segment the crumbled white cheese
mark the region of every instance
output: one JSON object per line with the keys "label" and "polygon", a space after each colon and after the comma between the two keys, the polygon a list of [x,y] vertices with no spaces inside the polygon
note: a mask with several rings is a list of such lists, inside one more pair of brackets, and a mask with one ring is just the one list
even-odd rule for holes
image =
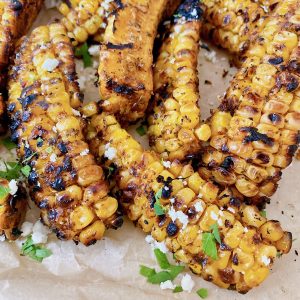
{"label": "crumbled white cheese", "polygon": [[175,202],[175,198],[170,198],[169,200],[171,204],[174,204]]}
{"label": "crumbled white cheese", "polygon": [[108,100],[105,100],[102,104],[103,106],[107,106],[111,104],[110,103]]}
{"label": "crumbled white cheese", "polygon": [[168,212],[168,214],[172,221],[175,222],[177,218],[182,224],[182,229],[185,229],[188,224],[188,216],[181,211],[174,211],[176,210],[172,207],[171,207]]}
{"label": "crumbled white cheese", "polygon": [[220,216],[224,216],[223,210],[222,212],[220,209],[219,214]]}
{"label": "crumbled white cheese", "polygon": [[79,111],[72,108],[72,112],[74,116],[81,116],[81,113]]}
{"label": "crumbled white cheese", "polygon": [[218,224],[221,228],[223,226],[223,222],[222,219],[219,218],[217,221]]}
{"label": "crumbled white cheese", "polygon": [[57,129],[56,126],[53,126],[52,129],[53,132],[57,133]]}
{"label": "crumbled white cheese", "polygon": [[203,207],[201,202],[196,202],[194,205],[194,207],[197,213],[198,212],[202,212],[203,211]]}
{"label": "crumbled white cheese", "polygon": [[43,244],[47,242],[47,236],[39,232],[36,232],[32,234],[32,240],[34,244]]}
{"label": "crumbled white cheese", "polygon": [[53,152],[50,156],[50,161],[54,163],[55,162],[57,161],[57,155],[54,153]]}
{"label": "crumbled white cheese", "polygon": [[31,234],[33,227],[33,223],[25,221],[22,225],[21,228],[22,233],[21,234],[22,237],[25,237]]}
{"label": "crumbled white cheese", "polygon": [[162,161],[163,166],[166,168],[170,168],[171,166],[171,162],[169,161]]}
{"label": "crumbled white cheese", "polygon": [[244,232],[247,233],[249,231],[247,227],[244,227]]}
{"label": "crumbled white cheese", "polygon": [[160,283],[160,288],[163,290],[170,289],[172,290],[177,286],[173,284],[171,280],[167,280],[167,281]]}
{"label": "crumbled white cheese", "polygon": [[198,196],[198,198],[202,199],[203,198],[203,194],[201,193],[199,193]]}
{"label": "crumbled white cheese", "polygon": [[14,179],[12,179],[9,183],[9,191],[10,195],[15,195],[18,189],[17,181]]}
{"label": "crumbled white cheese", "polygon": [[164,242],[160,242],[154,241],[154,246],[153,244],[154,249],[159,249],[161,252],[166,253],[168,252],[168,248],[166,246]]}
{"label": "crumbled white cheese", "polygon": [[175,62],[175,58],[173,57],[169,60],[170,64],[174,64]]}
{"label": "crumbled white cheese", "polygon": [[193,9],[192,13],[191,11],[191,16],[192,16],[196,17],[197,15],[197,10],[195,9]]}
{"label": "crumbled white cheese", "polygon": [[188,292],[190,293],[195,285],[195,283],[189,274],[185,274],[182,278],[181,282],[181,286],[183,290]]}
{"label": "crumbled white cheese", "polygon": [[262,256],[262,261],[267,267],[269,265],[271,261],[270,258],[266,256]]}
{"label": "crumbled white cheese", "polygon": [[89,154],[89,149],[86,149],[80,152],[80,156],[85,156]]}
{"label": "crumbled white cheese", "polygon": [[169,190],[169,187],[168,186],[164,186],[163,189],[167,191]]}
{"label": "crumbled white cheese", "polygon": [[6,239],[5,235],[3,234],[1,235],[0,236],[0,242],[4,242]]}
{"label": "crumbled white cheese", "polygon": [[98,57],[100,49],[100,46],[98,45],[93,45],[89,47],[88,51],[91,56],[95,56]]}
{"label": "crumbled white cheese", "polygon": [[208,61],[213,62],[211,63],[215,63],[217,62],[216,53],[215,51],[205,51],[204,54],[205,59]]}
{"label": "crumbled white cheese", "polygon": [[234,214],[235,212],[235,210],[233,208],[229,207],[226,209]]}
{"label": "crumbled white cheese", "polygon": [[50,233],[49,229],[45,226],[39,221],[38,221],[33,225],[32,232],[32,240],[34,244],[42,244],[46,243],[48,238],[48,234]]}
{"label": "crumbled white cheese", "polygon": [[218,218],[217,214],[216,213],[212,211],[210,215],[213,220],[217,220]]}
{"label": "crumbled white cheese", "polygon": [[187,184],[187,181],[183,181],[183,185],[186,186],[187,186],[188,182]]}
{"label": "crumbled white cheese", "polygon": [[108,160],[113,160],[111,159],[115,158],[116,154],[116,149],[112,147],[110,147],[110,144],[106,144],[105,146],[105,150],[104,157],[110,159]]}
{"label": "crumbled white cheese", "polygon": [[43,69],[47,71],[51,72],[59,65],[59,61],[56,59],[49,59],[49,58],[45,60],[42,66]]}
{"label": "crumbled white cheese", "polygon": [[154,239],[151,235],[147,235],[145,238],[145,241],[149,244],[154,243]]}

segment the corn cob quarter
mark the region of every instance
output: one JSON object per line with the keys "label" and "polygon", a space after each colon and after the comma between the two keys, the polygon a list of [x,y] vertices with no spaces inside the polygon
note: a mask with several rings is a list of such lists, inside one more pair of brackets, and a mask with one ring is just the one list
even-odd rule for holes
{"label": "corn cob quarter", "polygon": [[14,64],[10,72],[9,85],[9,104],[8,108],[11,120],[12,137],[18,144],[18,153],[20,160],[32,167],[28,179],[31,196],[40,209],[43,222],[56,232],[57,236],[62,239],[73,239],[89,246],[104,235],[105,227],[117,227],[122,224],[117,212],[118,204],[116,199],[108,196],[108,186],[104,178],[102,168],[96,164],[83,137],[83,130],[85,123],[78,110],[81,105],[81,98],[76,80],[75,65],[73,58],[72,46],[63,25],[56,23],[36,28],[30,36],[22,39]]}
{"label": "corn cob quarter", "polygon": [[143,116],[146,109],[153,90],[152,66],[153,60],[152,51],[158,25],[166,8],[168,0],[147,0],[143,1],[129,0],[124,0],[115,11],[108,19],[108,25],[105,30],[104,41],[100,49],[99,82],[99,87],[101,98],[101,106],[104,111],[116,114],[123,123],[135,121]]}
{"label": "corn cob quarter", "polygon": [[[260,284],[269,274],[271,266],[278,253],[287,253],[291,246],[291,233],[282,230],[278,221],[271,221],[260,215],[258,209],[254,206],[249,206],[241,203],[233,190],[227,189],[222,190],[212,183],[201,178],[198,172],[195,172],[190,164],[184,165],[174,160],[169,168],[164,168],[158,155],[150,151],[144,151],[139,143],[134,140],[126,131],[122,129],[114,117],[103,113],[92,118],[91,126],[99,138],[93,138],[90,144],[98,144],[93,149],[110,164],[113,163],[118,169],[117,176],[118,194],[124,209],[127,213],[129,218],[138,224],[146,233],[150,233],[156,241],[165,243],[169,250],[173,252],[176,259],[188,265],[193,272],[223,288],[231,288],[243,293]],[[212,226],[218,229],[220,238],[218,243],[213,243],[212,248],[207,248],[208,239],[212,238],[211,234]]]}
{"label": "corn cob quarter", "polygon": [[167,37],[163,42],[159,55],[154,68],[154,94],[155,94],[153,111],[148,119],[149,125],[149,134],[150,144],[156,152],[161,154],[166,159],[183,159],[189,154],[197,152],[200,147],[199,139],[209,140],[209,125],[200,126],[200,109],[198,105],[199,95],[198,88],[197,63],[198,52],[199,48],[200,28],[203,12],[198,1],[193,1],[187,0],[181,5],[174,16],[173,24]]}
{"label": "corn cob quarter", "polygon": [[257,203],[273,194],[277,187],[277,183],[281,176],[281,171],[289,165],[298,146],[299,140],[300,121],[299,58],[299,14],[300,10],[299,1],[292,0],[278,3],[272,14],[266,21],[255,42],[249,49],[245,56],[245,60],[232,82],[219,108],[211,116],[210,121],[212,136],[210,140],[211,149],[208,149],[203,157],[203,162],[206,167],[202,169],[202,175],[224,185],[234,185],[244,195]]}

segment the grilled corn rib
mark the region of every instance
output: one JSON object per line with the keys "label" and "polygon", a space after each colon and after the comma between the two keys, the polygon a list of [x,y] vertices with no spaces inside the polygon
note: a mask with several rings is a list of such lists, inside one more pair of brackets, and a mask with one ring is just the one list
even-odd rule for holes
{"label": "grilled corn rib", "polygon": [[[177,260],[187,264],[193,272],[223,288],[234,288],[240,292],[245,292],[258,285],[268,276],[272,262],[278,253],[287,253],[291,246],[291,233],[283,231],[278,221],[269,221],[259,214],[258,209],[254,206],[241,205],[228,188],[222,191],[212,183],[204,180],[195,172],[190,164],[184,165],[175,160],[168,169],[164,168],[158,155],[150,151],[144,151],[139,143],[134,140],[117,122],[115,117],[103,113],[93,116],[89,133],[93,151],[106,159],[108,164],[114,164],[118,169],[116,176],[119,189],[118,193],[123,207],[130,219],[137,223],[146,233],[151,233],[152,237],[159,242],[164,242],[169,250],[173,252]],[[212,258],[204,249],[203,239],[216,223],[221,237],[221,242],[217,247],[217,257]],[[158,204],[162,212],[157,217],[156,208]]]}
{"label": "grilled corn rib", "polygon": [[232,53],[238,55],[243,54],[248,49],[252,39],[251,35],[260,29],[265,19],[274,9],[279,1],[277,0],[260,0],[256,1],[246,0],[203,0],[203,4],[207,7],[202,33],[204,37],[213,41],[217,45],[228,50]]}
{"label": "grilled corn rib", "polygon": [[12,240],[16,239],[19,235],[19,231],[18,228],[25,215],[26,211],[27,201],[27,196],[24,188],[19,184],[18,189],[14,195],[9,194],[10,187],[9,189],[9,182],[5,179],[0,179],[0,183],[1,187],[5,189],[7,192],[1,195],[0,200],[0,235],[4,234],[7,239]]}
{"label": "grilled corn rib", "polygon": [[18,155],[22,161],[28,163],[31,169],[28,179],[31,197],[41,210],[41,219],[62,239],[73,239],[89,246],[104,235],[105,227],[118,227],[122,222],[117,213],[118,201],[108,195],[108,186],[104,178],[102,168],[96,164],[83,137],[83,130],[85,123],[77,110],[81,104],[81,98],[76,80],[75,66],[73,56],[72,46],[63,25],[55,23],[48,26],[37,27],[30,36],[22,39],[14,64],[10,72],[9,87],[9,104],[8,108],[11,119],[11,127],[13,139],[18,143]]}
{"label": "grilled corn rib", "polygon": [[152,65],[153,61],[152,50],[159,22],[166,8],[168,0],[147,0],[143,1],[131,0],[123,0],[115,11],[108,19],[108,25],[105,30],[104,41],[100,48],[100,63],[98,72],[99,76],[99,87],[101,99],[101,106],[103,110],[117,115],[122,122],[131,122],[135,121],[143,116],[146,109],[153,90]]}
{"label": "grilled corn rib", "polygon": [[5,108],[3,96],[5,93],[6,86],[7,68],[11,54],[14,49],[14,44],[16,39],[23,35],[29,28],[33,22],[43,2],[42,0],[30,0],[8,1],[2,0],[0,3],[0,32],[1,36],[0,41],[0,134],[4,132],[6,127],[3,122],[4,112],[5,114]]}
{"label": "grilled corn rib", "polygon": [[148,119],[149,127],[148,131],[150,144],[156,152],[161,154],[165,159],[183,159],[189,154],[197,152],[200,147],[200,139],[207,141],[209,138],[209,129],[208,125],[200,126],[200,109],[198,105],[199,98],[197,68],[197,61],[199,46],[200,30],[203,12],[201,8],[198,0],[191,1],[189,0],[182,3],[175,15],[169,33],[162,45],[154,69],[154,103],[153,112]]}
{"label": "grilled corn rib", "polygon": [[299,65],[300,67],[299,52],[300,47],[299,38],[299,17],[300,8],[299,1],[291,0],[278,3],[273,13],[266,21],[254,44],[250,48],[246,55],[247,58],[233,80],[221,104],[211,117],[210,121],[212,136],[210,140],[211,149],[202,157],[206,168],[202,168],[202,175],[224,185],[234,185],[245,196],[258,203],[274,193],[281,175],[281,170],[287,167],[291,162],[299,143],[300,115]]}

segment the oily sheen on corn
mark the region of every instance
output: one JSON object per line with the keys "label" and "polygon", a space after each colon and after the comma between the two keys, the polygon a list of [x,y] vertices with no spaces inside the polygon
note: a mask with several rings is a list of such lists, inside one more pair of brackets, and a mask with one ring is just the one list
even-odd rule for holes
{"label": "oily sheen on corn", "polygon": [[89,149],[83,135],[83,130],[85,123],[77,110],[81,104],[81,98],[76,78],[72,47],[64,27],[57,23],[36,28],[30,36],[22,39],[12,68],[10,72],[9,89],[9,103],[8,108],[11,120],[12,137],[18,144],[18,154],[20,159],[32,168],[28,178],[31,196],[40,209],[43,222],[56,232],[57,236],[62,239],[73,239],[89,246],[104,235],[105,227],[116,227],[122,223],[116,213],[118,205],[117,200],[108,195],[108,186],[104,178],[102,168],[96,164],[93,156],[89,153]]}
{"label": "oily sheen on corn", "polygon": [[198,0],[184,1],[177,11],[172,22],[173,23],[166,38],[163,42],[154,69],[154,104],[153,111],[148,119],[149,125],[149,134],[150,146],[165,159],[183,159],[189,154],[199,151],[200,147],[200,140],[207,141],[210,136],[209,131],[209,125],[200,125],[200,109],[198,105],[199,92],[198,87],[197,60],[199,48],[200,30],[203,12],[201,8]]}
{"label": "oily sheen on corn", "polygon": [[291,0],[278,3],[272,14],[266,21],[255,42],[246,54],[247,58],[231,83],[218,109],[212,114],[210,121],[212,136],[210,140],[210,147],[202,157],[205,168],[200,169],[203,177],[212,179],[222,185],[234,185],[240,193],[258,203],[263,202],[276,191],[277,183],[281,176],[281,171],[290,164],[299,144],[300,117],[299,60],[299,20],[300,6],[299,1]]}
{"label": "oily sheen on corn", "polygon": [[[282,230],[278,221],[270,221],[260,215],[258,209],[254,206],[241,205],[238,200],[230,189],[220,189],[211,182],[203,180],[197,171],[196,173],[190,164],[184,165],[174,160],[169,168],[164,168],[158,155],[150,151],[144,151],[139,143],[134,140],[117,122],[115,117],[103,113],[92,117],[90,129],[91,148],[101,157],[105,158],[107,165],[112,164],[117,167],[117,193],[120,198],[121,203],[129,218],[140,226],[146,233],[150,233],[159,242],[164,242],[169,250],[173,252],[177,260],[187,264],[193,272],[223,288],[230,288],[244,293],[263,282],[269,274],[272,263],[275,259],[276,255],[289,252],[292,240],[291,234]],[[221,243],[218,247],[218,259],[213,259],[204,253],[203,246],[203,235],[211,230],[211,226],[217,223],[221,237]],[[160,203],[165,214],[157,216],[154,210],[154,205],[157,200],[155,196],[161,190]],[[108,148],[113,155],[107,155]],[[174,214],[182,216],[174,219]]]}

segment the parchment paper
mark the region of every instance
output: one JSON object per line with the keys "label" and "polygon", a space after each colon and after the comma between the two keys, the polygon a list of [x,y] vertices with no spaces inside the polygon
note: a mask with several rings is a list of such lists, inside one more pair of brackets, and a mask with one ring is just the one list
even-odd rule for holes
{"label": "parchment paper", "polygon": [[[116,231],[108,231],[105,238],[94,245],[87,248],[81,245],[76,246],[72,241],[66,242],[59,241],[51,235],[47,247],[53,251],[53,255],[45,259],[42,263],[38,263],[26,257],[21,257],[19,248],[14,243],[0,242],[0,300],[35,299],[87,299],[91,300],[96,299],[200,299],[195,292],[199,287],[207,288],[209,293],[209,299],[240,300],[265,299],[300,299],[300,268],[299,259],[294,250],[300,250],[299,232],[300,218],[300,173],[300,162],[294,162],[284,173],[279,190],[272,198],[272,202],[267,208],[267,214],[268,218],[280,220],[284,227],[292,232],[295,239],[291,252],[275,262],[272,273],[266,281],[259,287],[251,291],[246,295],[240,295],[235,292],[220,289],[196,276],[192,275],[196,285],[192,293],[183,292],[175,295],[169,290],[162,291],[159,286],[148,284],[144,278],[139,275],[139,264],[157,267],[151,248],[145,241],[145,236],[140,229],[136,228],[127,220],[122,228]],[[222,94],[225,90],[231,77],[235,70],[229,68],[228,57],[222,52],[217,50],[217,59],[215,63],[210,62],[204,57],[206,50],[201,50],[199,72],[202,102],[201,103],[203,118],[207,116],[210,109],[217,105],[217,96]],[[84,70],[89,73],[85,91],[85,100],[94,100],[99,98],[92,79],[96,70]],[[48,11],[44,9],[35,24],[45,24],[56,15],[53,11]],[[38,211],[31,202],[31,208],[27,215],[27,220],[34,222],[38,219]],[[231,71],[226,77],[222,78],[223,70]],[[144,137],[141,141],[146,147],[148,138]],[[212,84],[204,84],[204,80],[209,80]],[[6,155],[1,148],[1,157]]]}

